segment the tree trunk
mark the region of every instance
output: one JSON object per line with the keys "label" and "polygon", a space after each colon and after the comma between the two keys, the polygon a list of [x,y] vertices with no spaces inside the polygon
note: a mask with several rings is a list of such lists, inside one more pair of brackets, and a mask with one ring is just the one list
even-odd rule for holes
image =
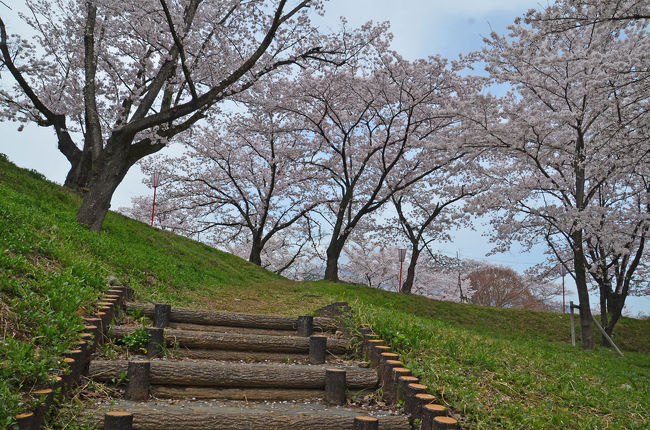
{"label": "tree trunk", "polygon": [[325,275],[324,279],[335,282],[339,282],[338,271],[338,263],[344,244],[344,240],[339,239],[335,240],[333,239],[327,249],[327,261]]}
{"label": "tree trunk", "polygon": [[64,186],[82,195],[86,191],[89,189],[90,185],[92,170],[92,157],[90,151],[86,152],[82,152],[81,155],[71,162],[71,167],[65,179]]}
{"label": "tree trunk", "polygon": [[262,264],[261,259],[261,255],[263,248],[259,237],[253,237],[251,249],[249,257],[249,262],[261,266]]}
{"label": "tree trunk", "polygon": [[412,291],[415,275],[416,266],[420,251],[415,247],[412,250],[412,254],[407,271],[407,275],[405,281],[401,287],[401,291],[406,294],[410,294]]}
{"label": "tree trunk", "polygon": [[[608,318],[608,308],[607,303],[609,296],[607,286],[600,285],[600,299],[601,325],[609,335],[610,333],[606,331],[609,325]],[[605,337],[601,335],[601,345],[605,347],[610,347],[609,343]]]}
{"label": "tree trunk", "polygon": [[580,308],[579,309],[581,332],[581,343],[583,349],[594,349],[594,336],[589,298],[589,294],[587,285],[586,270],[584,251],[582,247],[582,231],[578,230],[572,234],[573,244],[574,264],[576,280],[576,286],[578,294]]}
{"label": "tree trunk", "polygon": [[93,164],[93,171],[88,190],[84,196],[81,206],[77,213],[77,219],[80,223],[88,226],[91,231],[99,231],[108,212],[113,194],[134,162],[130,161],[128,157],[130,140],[113,137],[100,156],[97,162]]}
{"label": "tree trunk", "polygon": [[[616,324],[620,318],[625,302],[625,296],[618,294],[615,292],[608,295],[607,304],[609,320],[606,326],[603,325],[605,332],[612,338],[614,328]],[[602,339],[604,345],[606,340],[603,335]],[[611,346],[608,341],[606,346],[610,347]]]}

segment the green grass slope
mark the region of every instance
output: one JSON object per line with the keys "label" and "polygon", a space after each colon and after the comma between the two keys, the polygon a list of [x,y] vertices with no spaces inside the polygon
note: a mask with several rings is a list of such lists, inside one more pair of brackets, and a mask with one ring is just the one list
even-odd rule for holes
{"label": "green grass slope", "polygon": [[582,351],[569,345],[568,316],[541,312],[497,309],[436,301],[414,296],[409,297],[363,287],[322,282],[291,282],[226,253],[110,212],[100,234],[90,233],[74,221],[78,198],[34,172],[17,168],[0,154],[0,429],[11,425],[13,416],[24,409],[25,393],[44,386],[60,367],[59,358],[77,338],[82,312],[90,312],[91,303],[106,286],[105,277],[112,275],[133,287],[139,300],[238,311],[295,314],[307,312],[335,300],[347,300],[358,312],[360,322],[371,324],[393,346],[440,399],[459,414],[466,428],[616,428],[645,429],[650,427],[650,322],[623,318],[616,330],[615,340],[625,352],[625,358],[618,358],[609,350]]}

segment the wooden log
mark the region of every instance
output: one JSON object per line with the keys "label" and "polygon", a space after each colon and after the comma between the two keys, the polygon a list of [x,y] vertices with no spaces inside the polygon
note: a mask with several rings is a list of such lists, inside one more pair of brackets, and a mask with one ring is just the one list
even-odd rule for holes
{"label": "wooden log", "polygon": [[154,304],[154,312],[153,323],[154,327],[164,328],[168,326],[170,321],[171,305],[167,304]]}
{"label": "wooden log", "polygon": [[151,376],[151,363],[148,361],[129,361],[127,365],[127,371],[128,383],[125,394],[125,398],[129,400],[136,400],[136,401],[148,399]]}
{"label": "wooden log", "polygon": [[[398,402],[398,386],[399,378],[403,376],[410,376],[410,370],[406,368],[402,367],[393,367],[391,370],[389,387],[391,391],[388,396],[392,399],[390,403],[392,406]],[[412,382],[418,382],[417,381]]]}
{"label": "wooden log", "polygon": [[[325,366],[311,365],[298,365],[286,366],[279,364],[254,364],[224,363],[208,361],[187,361],[153,360],[150,365],[151,384],[164,385],[254,388],[293,388],[324,389],[325,381]],[[89,377],[104,382],[110,382],[112,378],[118,378],[120,373],[127,370],[128,362],[124,360],[92,360],[89,369]],[[375,370],[356,367],[342,367],[346,372],[346,381],[350,389],[376,388],[377,384],[377,376]]]}
{"label": "wooden log", "polygon": [[66,396],[72,387],[76,382],[73,378],[73,370],[76,364],[73,358],[66,357],[62,361],[67,367],[67,373],[63,377],[63,382],[62,391]]}
{"label": "wooden log", "polygon": [[65,356],[74,360],[74,364],[71,368],[71,379],[75,384],[79,382],[81,374],[85,368],[86,364],[86,360],[83,351],[79,349],[75,349],[65,353]]}
{"label": "wooden log", "polygon": [[250,363],[259,362],[294,363],[305,364],[309,363],[309,356],[305,353],[300,354],[251,351],[208,350],[204,349],[178,349],[171,352],[172,357],[195,359],[225,361],[237,361]]}
{"label": "wooden log", "polygon": [[[254,351],[300,353],[309,353],[309,338],[294,336],[272,336],[231,333],[223,333],[201,332],[169,329],[165,329],[164,335],[168,345],[176,345],[182,348],[215,349],[224,350]],[[349,345],[347,339],[327,338],[327,352],[337,355],[345,354]],[[110,336],[118,338],[132,332],[136,327],[125,328],[118,326],[113,326],[110,331]]]}
{"label": "wooden log", "polygon": [[18,430],[34,430],[39,428],[35,426],[35,414],[32,412],[26,412],[15,416],[18,426]]}
{"label": "wooden log", "polygon": [[123,305],[126,299],[125,295],[125,291],[123,289],[115,288],[110,288],[106,293],[107,295],[116,296],[119,298],[122,304]]}
{"label": "wooden log", "polygon": [[416,416],[417,412],[418,403],[416,397],[417,394],[424,393],[428,387],[425,385],[417,383],[409,383],[407,387],[405,402],[405,412],[409,415],[414,418],[419,418]]}
{"label": "wooden log", "polygon": [[415,395],[415,406],[414,417],[417,419],[422,419],[423,411],[424,406],[435,402],[436,400],[435,396],[427,393],[419,393]]}
{"label": "wooden log", "polygon": [[35,404],[33,424],[36,429],[40,428],[43,424],[47,415],[49,412],[53,402],[54,398],[54,390],[50,388],[45,389],[37,390],[31,392],[30,394],[33,399]]}
{"label": "wooden log", "polygon": [[375,345],[372,345],[371,359],[371,363],[374,367],[378,368],[380,363],[381,354],[385,352],[390,352],[390,347],[389,347],[385,345],[377,344],[373,344]]}
{"label": "wooden log", "polygon": [[369,339],[366,343],[365,356],[370,362],[373,367],[377,367],[379,358],[377,354],[376,356],[375,346],[384,344],[384,340],[380,339]]}
{"label": "wooden log", "polygon": [[396,381],[393,377],[393,369],[398,368],[402,368],[403,364],[400,360],[391,360],[389,359],[384,362],[382,369],[382,376],[380,379],[382,386],[383,397],[384,401],[390,404],[395,404],[396,392],[397,386]]}
{"label": "wooden log", "polygon": [[[109,315],[105,312],[101,311],[94,313],[95,316],[101,320],[101,325],[100,323],[102,333],[106,333],[108,328],[110,324],[110,320],[108,319]],[[103,338],[100,342],[100,344],[103,343]]]}
{"label": "wooden log", "polygon": [[437,404],[427,404],[422,407],[422,430],[433,430],[433,422],[436,417],[441,416],[447,416],[447,408],[441,405]]}
{"label": "wooden log", "polygon": [[200,331],[224,333],[253,334],[272,336],[295,336],[296,333],[292,330],[282,330],[266,329],[242,327],[219,326],[211,325],[206,325],[186,323],[170,322],[168,328],[179,330]]}
{"label": "wooden log", "polygon": [[416,377],[412,376],[399,376],[398,379],[396,397],[396,402],[405,402],[407,397],[408,389],[408,385],[412,383],[416,383],[420,380]]}
{"label": "wooden log", "polygon": [[369,356],[370,352],[369,347],[369,341],[372,340],[379,340],[379,336],[375,334],[371,333],[369,334],[364,334],[363,337],[362,348],[361,346],[362,352],[361,350],[362,355],[366,360],[370,361],[370,357]]}
{"label": "wooden log", "polygon": [[303,315],[298,317],[297,322],[297,335],[303,337],[308,337],[312,335],[314,331],[313,327],[313,323],[314,317],[312,316]]}
{"label": "wooden log", "polygon": [[354,430],[379,430],[379,421],[377,418],[364,416],[358,416],[354,418]]}
{"label": "wooden log", "polygon": [[[306,412],[286,410],[275,411],[267,409],[258,410],[251,408],[215,408],[208,411],[197,411],[187,408],[152,408],[132,410],[135,425],[138,430],[182,429],[187,430],[221,429],[242,430],[306,430],[310,429],[329,430],[352,430],[354,425],[354,415],[333,413],[329,411],[315,411]],[[403,416],[380,416],[379,421],[379,430],[406,430],[410,428],[408,420]],[[94,417],[94,425],[98,426],[102,418],[100,409]]]}
{"label": "wooden log", "polygon": [[443,416],[439,416],[434,418],[433,423],[433,430],[454,430],[459,429],[458,421],[453,418]]}
{"label": "wooden log", "polygon": [[87,317],[89,318],[84,318],[84,323],[89,326],[95,326],[100,328],[100,330],[103,330],[101,318],[97,317]]}
{"label": "wooden log", "polygon": [[105,314],[102,318],[103,323],[105,327],[109,327],[115,315],[114,308],[113,306],[104,305],[100,305],[99,307],[99,311],[97,314],[101,313],[105,313]]}
{"label": "wooden log", "polygon": [[[296,317],[277,316],[254,314],[248,314],[220,311],[199,310],[175,307],[171,308],[170,321],[196,324],[260,328],[269,329],[292,330],[296,330]],[[339,329],[339,324],[336,319],[324,317],[315,317],[313,323],[315,331],[329,331],[334,332]],[[127,311],[141,311],[143,315],[152,318],[154,310],[154,304],[127,303]]]}
{"label": "wooden log", "polygon": [[103,430],[132,430],[133,426],[133,414],[129,412],[117,411],[111,411],[106,413],[104,417],[104,421]]}
{"label": "wooden log", "polygon": [[149,390],[153,396],[159,398],[186,399],[214,399],[229,400],[252,401],[292,401],[324,398],[325,394],[323,390],[307,389],[281,389],[259,388],[224,388],[202,387],[187,387],[156,385],[152,385]]}
{"label": "wooden log", "polygon": [[80,336],[81,341],[83,341],[87,343],[86,350],[89,357],[94,351],[95,349],[95,336],[89,333],[82,333]]}
{"label": "wooden log", "polygon": [[[86,327],[83,332],[92,335],[92,343],[91,350],[94,351],[96,347],[104,342],[104,334],[106,333],[104,325],[102,319],[98,317],[91,318],[85,318],[84,320]],[[94,327],[94,329],[91,328]]]}
{"label": "wooden log", "polygon": [[313,336],[313,335],[309,337],[309,359],[310,363],[315,364],[320,364],[324,363],[326,359],[327,341],[327,337],[321,336]]}
{"label": "wooden log", "polygon": [[147,347],[147,358],[153,358],[161,355],[163,351],[165,343],[164,334],[164,329],[159,327],[148,327],[147,331],[149,335],[149,339]]}
{"label": "wooden log", "polygon": [[379,379],[383,383],[385,377],[384,373],[388,372],[386,371],[386,361],[388,360],[395,361],[399,360],[399,355],[395,353],[391,352],[382,352],[379,357],[378,371]]}
{"label": "wooden log", "polygon": [[343,405],[346,401],[346,371],[343,369],[337,369],[333,368],[331,369],[326,369],[325,382],[325,400],[328,404],[335,405]]}

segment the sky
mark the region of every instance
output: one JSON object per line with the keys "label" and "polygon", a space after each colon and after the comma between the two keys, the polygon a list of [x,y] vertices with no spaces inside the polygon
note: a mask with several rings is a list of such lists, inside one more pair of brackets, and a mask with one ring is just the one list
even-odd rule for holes
{"label": "sky", "polygon": [[[397,7],[395,0],[331,0],[326,2],[324,17],[316,17],[315,21],[323,31],[336,31],[340,26],[340,17],[345,17],[350,26],[358,26],[370,20],[377,22],[390,21],[393,35],[392,48],[408,59],[425,58],[436,54],[451,59],[457,58],[460,53],[467,53],[482,48],[482,39],[494,31],[501,34],[507,33],[507,26],[529,9],[545,5],[547,1],[515,0],[402,0]],[[68,162],[56,148],[56,139],[52,130],[29,125],[21,132],[17,131],[18,123],[0,122],[0,153],[6,154],[10,160],[20,166],[37,170],[53,181],[62,184],[69,167]],[[520,253],[515,246],[511,252],[485,256],[492,248],[484,234],[488,228],[478,222],[475,231],[465,230],[454,232],[454,242],[440,245],[438,250],[453,257],[458,252],[461,258],[471,258],[509,266],[521,271],[544,260],[541,249],[531,253]],[[143,175],[135,165],[113,195],[112,209],[130,206],[132,197],[152,193],[151,189],[142,184]],[[627,303],[627,310],[634,315],[640,312],[650,313],[650,297],[640,298],[629,297]],[[10,32],[22,32],[26,29],[15,16],[0,4],[0,11]],[[15,8],[20,7],[21,1],[13,0],[6,2]],[[3,74],[1,87],[9,86],[7,75]],[[567,290],[576,289],[567,276]],[[592,304],[598,302],[592,296]]]}

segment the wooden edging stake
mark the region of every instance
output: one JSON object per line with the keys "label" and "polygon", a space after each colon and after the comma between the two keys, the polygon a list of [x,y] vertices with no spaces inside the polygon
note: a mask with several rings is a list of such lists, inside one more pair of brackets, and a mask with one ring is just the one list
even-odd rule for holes
{"label": "wooden edging stake", "polygon": [[380,383],[384,383],[386,375],[387,361],[392,360],[390,361],[395,361],[399,360],[398,354],[391,352],[382,352],[379,357],[378,376]]}
{"label": "wooden edging stake", "polygon": [[34,428],[35,420],[35,416],[33,412],[23,413],[15,416],[16,422],[17,420],[19,430],[31,430]]}
{"label": "wooden edging stake", "polygon": [[50,388],[39,390],[31,392],[31,396],[37,403],[36,409],[34,411],[33,428],[37,429],[42,426],[49,411],[51,406],[54,399],[54,391]]}
{"label": "wooden edging stake", "polygon": [[104,423],[103,430],[132,430],[133,426],[133,417],[132,413],[128,412],[116,411],[110,411],[105,414],[104,419]]}
{"label": "wooden edging stake", "polygon": [[363,416],[358,416],[354,418],[354,430],[378,430],[378,419],[373,417]]}
{"label": "wooden edging stake", "polygon": [[404,405],[405,410],[406,414],[411,416],[414,418],[419,418],[416,416],[418,403],[417,402],[416,395],[421,393],[425,393],[427,386],[422,384],[416,383],[411,383],[407,385],[406,395]]}
{"label": "wooden edging stake", "polygon": [[309,337],[309,360],[311,364],[321,364],[325,363],[327,342],[327,337],[313,335]]}
{"label": "wooden edging stake", "polygon": [[386,360],[383,366],[382,379],[382,388],[384,396],[383,397],[384,401],[391,404],[395,404],[397,386],[395,380],[393,376],[394,369],[401,369],[403,365],[402,361],[396,360]]}
{"label": "wooden edging stake", "polygon": [[435,402],[436,400],[435,396],[427,393],[419,393],[415,395],[415,405],[414,418],[422,418],[423,410],[424,406]]}
{"label": "wooden edging stake", "polygon": [[433,430],[433,422],[436,417],[441,416],[447,416],[447,408],[441,405],[437,404],[427,404],[422,407],[422,430]]}
{"label": "wooden edging stake", "polygon": [[401,401],[406,402],[408,391],[408,385],[412,383],[416,383],[420,380],[416,377],[412,376],[398,376],[396,402],[400,402]]}
{"label": "wooden edging stake", "polygon": [[129,361],[127,373],[128,383],[125,394],[125,398],[129,400],[146,400],[149,394],[150,380],[150,361]]}
{"label": "wooden edging stake", "polygon": [[147,331],[149,334],[149,339],[147,349],[147,358],[152,358],[156,357],[162,353],[164,344],[164,329],[159,327],[148,327]]}
{"label": "wooden edging stake", "polygon": [[455,430],[459,429],[458,421],[453,418],[443,416],[439,416],[434,418],[433,423],[432,430]]}
{"label": "wooden edging stake", "polygon": [[303,315],[305,316],[299,316],[297,320],[297,335],[301,337],[309,337],[314,333],[313,326],[313,316]]}
{"label": "wooden edging stake", "polygon": [[346,371],[343,369],[326,369],[325,386],[325,399],[328,404],[337,405],[343,405],[346,401]]}
{"label": "wooden edging stake", "polygon": [[171,309],[171,305],[167,304],[155,304],[154,309],[154,317],[153,326],[159,328],[164,328],[168,326],[170,321]]}

